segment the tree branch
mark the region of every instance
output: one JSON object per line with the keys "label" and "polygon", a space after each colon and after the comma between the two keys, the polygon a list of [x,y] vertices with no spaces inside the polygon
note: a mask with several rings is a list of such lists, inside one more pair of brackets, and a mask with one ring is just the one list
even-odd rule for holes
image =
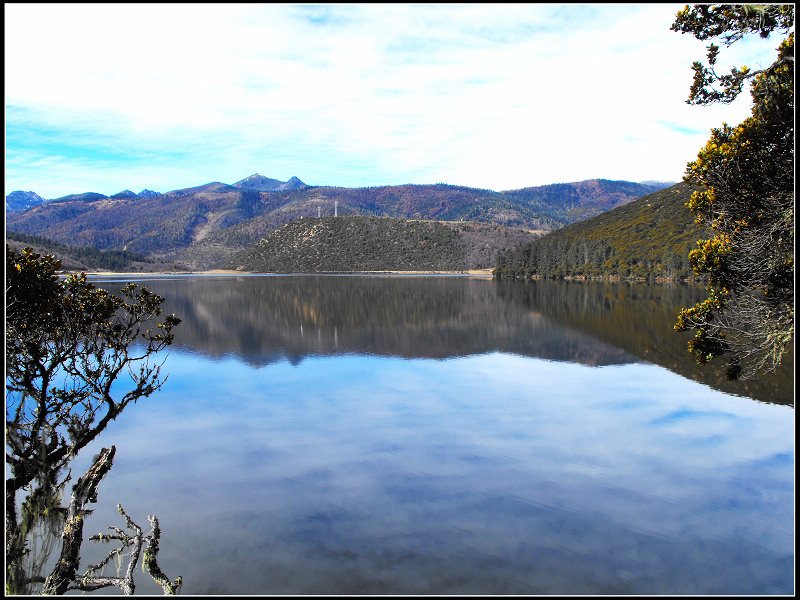
{"label": "tree branch", "polygon": [[[142,530],[125,512],[119,503],[117,509],[125,520],[127,527],[135,533],[131,535],[115,527],[110,527],[116,534],[107,535],[99,534],[92,536],[89,540],[104,542],[116,541],[120,543],[118,547],[111,550],[101,562],[96,565],[90,565],[85,573],[76,579],[69,588],[84,591],[92,591],[113,586],[118,587],[127,595],[132,595],[135,589],[134,574],[141,550],[144,546],[143,570],[148,573],[163,590],[165,595],[173,595],[178,594],[183,580],[179,575],[172,583],[157,564],[157,555],[159,550],[160,530],[157,517],[153,515],[147,517],[152,529],[145,535]],[[98,574],[112,558],[120,556],[130,546],[129,560],[124,577],[115,577]]]}
{"label": "tree branch", "polygon": [[97,488],[101,480],[111,468],[115,451],[115,445],[109,449],[103,448],[96,458],[87,473],[74,485],[68,509],[64,530],[62,536],[62,548],[60,557],[50,576],[46,579],[42,592],[44,594],[64,594],[73,580],[80,560],[80,548],[83,541],[83,519],[87,513],[84,507],[88,503],[94,503],[97,499]]}

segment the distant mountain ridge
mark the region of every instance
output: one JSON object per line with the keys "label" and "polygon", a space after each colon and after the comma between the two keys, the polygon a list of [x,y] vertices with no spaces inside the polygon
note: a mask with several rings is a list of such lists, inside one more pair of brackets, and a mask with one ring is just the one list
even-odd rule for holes
{"label": "distant mountain ridge", "polygon": [[639,197],[673,185],[673,183],[645,182],[640,183],[599,179],[594,179],[571,183],[560,183],[501,192],[508,196],[524,201],[535,207],[549,207],[550,212],[561,219],[566,224],[586,219],[627,203]]}
{"label": "distant mountain ridge", "polygon": [[295,176],[291,177],[288,181],[284,182],[266,177],[258,173],[248,177],[233,184],[233,187],[241,189],[272,192],[273,191],[294,190],[303,188],[308,186]]}
{"label": "distant mountain ridge", "polygon": [[26,191],[18,190],[12,192],[6,196],[6,205],[5,203],[6,212],[23,211],[46,201],[46,200],[37,194],[31,191]]}
{"label": "distant mountain ridge", "polygon": [[[88,192],[71,194],[53,199],[46,199],[31,191],[16,190],[6,195],[6,212],[24,211],[36,205],[49,201],[82,200],[91,200],[103,198],[119,199],[124,198],[147,198],[162,195],[152,190],[143,189],[139,194],[127,189],[110,196],[95,192]],[[266,177],[257,173],[231,185],[219,182],[213,182],[199,186],[174,190],[166,194],[182,194],[209,191],[224,191],[229,188],[263,191],[276,191],[301,189],[308,186],[295,176],[284,182]]]}
{"label": "distant mountain ridge", "polygon": [[308,186],[295,177],[283,183],[257,173],[231,185],[219,182],[159,194],[142,192],[134,196],[128,189],[111,197],[95,193],[76,194],[36,204],[24,210],[7,212],[6,229],[20,233],[41,236],[66,245],[134,251],[160,261],[178,262],[188,269],[206,269],[216,266],[284,224],[301,217],[369,215],[432,220],[493,223],[542,232],[552,230],[631,201],[653,191],[653,186],[624,181],[596,180],[502,192],[443,184],[386,186],[351,188]]}
{"label": "distant mountain ridge", "polygon": [[150,197],[159,195],[158,192],[146,189],[141,190],[138,194],[130,190],[124,190],[113,195],[109,198],[127,198],[146,197]]}

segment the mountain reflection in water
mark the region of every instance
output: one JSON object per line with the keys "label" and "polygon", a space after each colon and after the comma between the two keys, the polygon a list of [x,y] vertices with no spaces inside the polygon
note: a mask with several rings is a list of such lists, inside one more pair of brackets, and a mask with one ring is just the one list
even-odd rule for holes
{"label": "mountain reflection in water", "polygon": [[[218,358],[231,354],[255,367],[287,359],[295,365],[310,355],[364,354],[413,358],[443,358],[498,352],[596,366],[648,361],[722,391],[769,402],[793,405],[793,351],[786,356],[778,372],[745,382],[726,381],[722,363],[699,367],[685,349],[690,334],[673,331],[678,311],[697,302],[705,292],[697,286],[563,282],[502,282],[460,277],[323,276],[269,276],[213,277],[186,276],[140,280],[143,285],[166,298],[164,309],[184,320],[176,332],[176,346]],[[105,283],[118,280],[100,279],[94,282],[115,292],[116,287]]]}
{"label": "mountain reflection in water", "polygon": [[[500,282],[462,277],[242,276],[177,276],[138,280],[167,299],[165,309],[184,319],[163,370],[168,379],[162,389],[122,415],[70,465],[74,473],[83,473],[102,443],[117,446],[115,465],[102,484],[101,499],[87,519],[86,535],[120,524],[117,501],[137,522],[157,513],[162,533],[159,561],[166,574],[184,577],[184,594],[362,595],[791,594],[794,589],[794,425],[791,401],[792,378],[784,376],[748,384],[749,396],[774,403],[758,402],[708,387],[727,385],[718,370],[698,368],[686,351],[686,338],[672,330],[677,310],[702,296],[704,290],[685,286],[608,285],[558,282]],[[81,560],[91,564],[105,557],[106,545],[89,544]],[[156,585],[137,575],[137,592],[159,593]],[[96,283],[115,291],[127,277]]]}

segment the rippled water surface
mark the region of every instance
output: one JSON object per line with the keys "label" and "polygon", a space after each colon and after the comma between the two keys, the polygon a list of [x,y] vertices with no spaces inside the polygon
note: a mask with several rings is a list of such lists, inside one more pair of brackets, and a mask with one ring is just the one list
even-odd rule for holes
{"label": "rippled water surface", "polygon": [[[76,474],[102,445],[117,445],[115,466],[100,487],[99,505],[87,524],[87,534],[121,523],[113,508],[118,501],[140,523],[157,513],[162,529],[160,564],[170,577],[184,576],[183,594],[786,594],[794,593],[794,437],[793,368],[738,388],[711,369],[699,373],[685,352],[685,339],[670,330],[678,308],[696,300],[698,291],[688,287],[497,282],[459,277],[297,277],[174,277],[141,281],[150,289],[167,297],[167,309],[184,319],[163,370],[170,376],[162,390],[129,409],[75,463]],[[136,591],[159,591],[139,573]],[[119,281],[96,280],[97,285],[115,291]]]}

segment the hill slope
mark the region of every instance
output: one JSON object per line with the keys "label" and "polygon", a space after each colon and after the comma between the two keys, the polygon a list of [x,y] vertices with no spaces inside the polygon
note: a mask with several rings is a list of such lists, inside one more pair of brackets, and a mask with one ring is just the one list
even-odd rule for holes
{"label": "hill slope", "polygon": [[693,217],[685,205],[694,189],[684,183],[680,183],[583,221],[572,224],[499,256],[495,271],[495,276],[516,278],[535,277],[598,276],[685,278],[691,274],[687,254],[705,234],[695,225]]}
{"label": "hill slope", "polygon": [[255,244],[224,263],[221,268],[254,272],[291,273],[313,273],[332,272],[442,270],[453,271],[491,267],[499,250],[516,246],[533,238],[533,234],[494,224],[445,223],[436,221],[418,221],[389,217],[351,217],[302,218],[291,222],[272,232]]}
{"label": "hill slope", "polygon": [[37,236],[30,236],[13,232],[6,232],[6,244],[9,249],[18,253],[24,248],[31,248],[34,252],[44,255],[54,255],[61,263],[61,269],[68,271],[84,271],[97,270],[120,271],[136,271],[174,268],[174,265],[157,264],[144,256],[133,252],[116,250],[100,250],[93,248],[68,246]]}

